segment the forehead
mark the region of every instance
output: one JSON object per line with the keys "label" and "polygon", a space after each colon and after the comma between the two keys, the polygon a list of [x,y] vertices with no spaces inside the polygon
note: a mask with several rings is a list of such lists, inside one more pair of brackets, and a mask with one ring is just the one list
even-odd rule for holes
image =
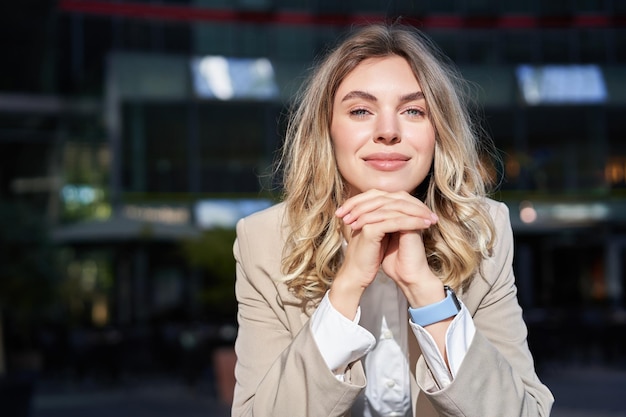
{"label": "forehead", "polygon": [[402,57],[393,55],[385,57],[365,59],[349,72],[339,85],[337,95],[355,89],[373,92],[377,90],[380,92],[386,92],[398,90],[402,90],[421,91],[420,85],[409,63]]}

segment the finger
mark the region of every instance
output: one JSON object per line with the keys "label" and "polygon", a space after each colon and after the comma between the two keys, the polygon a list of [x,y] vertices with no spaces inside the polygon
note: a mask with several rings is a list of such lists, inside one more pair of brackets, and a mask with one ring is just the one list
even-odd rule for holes
{"label": "finger", "polygon": [[[437,222],[430,211],[426,210],[411,210],[405,211],[400,207],[393,207],[391,208],[383,206],[373,211],[369,211],[359,215],[353,216],[351,212],[343,218],[343,222],[354,230],[357,230],[368,224],[373,224],[386,221],[393,225],[394,223],[415,225],[415,229],[423,229],[428,227]],[[403,226],[401,228],[392,231],[406,230]],[[398,223],[403,219],[403,223]]]}
{"label": "finger", "polygon": [[353,219],[357,218],[360,214],[376,210],[383,207],[394,207],[398,210],[410,215],[422,215],[427,212],[436,222],[436,217],[426,205],[418,199],[411,195],[405,192],[386,193],[375,190],[372,190],[358,195],[346,201],[337,211],[337,216],[343,218],[347,216]]}
{"label": "finger", "polygon": [[380,213],[367,214],[364,219],[360,219],[350,224],[350,228],[355,231],[362,230],[364,234],[375,236],[399,232],[409,232],[425,230],[432,226],[432,220],[425,218],[412,216],[400,215],[393,213],[385,215],[380,215]]}
{"label": "finger", "polygon": [[[345,224],[358,228],[366,224],[378,222],[396,216],[406,216],[420,218],[425,222],[427,226],[437,222],[438,218],[430,209],[418,200],[414,198],[411,200],[401,198],[385,196],[381,196],[363,202],[359,205],[355,206],[341,217]],[[415,200],[419,201],[416,204]]]}
{"label": "finger", "polygon": [[336,214],[341,217],[353,210],[357,206],[361,204],[365,203],[377,197],[384,195],[388,193],[373,189],[365,192],[352,197],[348,199],[337,209]]}

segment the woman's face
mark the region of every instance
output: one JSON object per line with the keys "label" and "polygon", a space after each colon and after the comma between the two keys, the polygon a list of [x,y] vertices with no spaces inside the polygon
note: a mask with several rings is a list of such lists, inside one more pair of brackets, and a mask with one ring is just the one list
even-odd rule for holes
{"label": "woman's face", "polygon": [[341,82],[334,98],[330,132],[339,171],[349,186],[349,197],[371,189],[377,189],[390,192],[399,191],[413,192],[427,176],[434,157],[435,132],[428,116],[428,109],[420,86],[406,60],[397,56],[371,58],[363,61]]}

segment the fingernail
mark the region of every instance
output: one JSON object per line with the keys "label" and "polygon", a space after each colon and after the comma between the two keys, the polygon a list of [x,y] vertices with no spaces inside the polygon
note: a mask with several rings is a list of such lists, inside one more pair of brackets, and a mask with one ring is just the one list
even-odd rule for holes
{"label": "fingernail", "polygon": [[430,220],[424,219],[424,223],[428,226],[430,226],[432,223]]}
{"label": "fingernail", "polygon": [[434,222],[437,222],[439,219],[437,215],[438,214],[432,213],[431,212],[431,217]]}

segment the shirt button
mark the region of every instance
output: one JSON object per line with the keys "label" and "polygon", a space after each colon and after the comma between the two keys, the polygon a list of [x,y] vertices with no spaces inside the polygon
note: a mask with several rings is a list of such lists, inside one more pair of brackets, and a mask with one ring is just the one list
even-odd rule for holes
{"label": "shirt button", "polygon": [[382,334],[382,339],[392,339],[393,337],[393,332],[392,334],[391,330],[384,330]]}
{"label": "shirt button", "polygon": [[389,388],[393,388],[396,384],[396,382],[394,380],[388,379],[386,383],[386,386]]}

